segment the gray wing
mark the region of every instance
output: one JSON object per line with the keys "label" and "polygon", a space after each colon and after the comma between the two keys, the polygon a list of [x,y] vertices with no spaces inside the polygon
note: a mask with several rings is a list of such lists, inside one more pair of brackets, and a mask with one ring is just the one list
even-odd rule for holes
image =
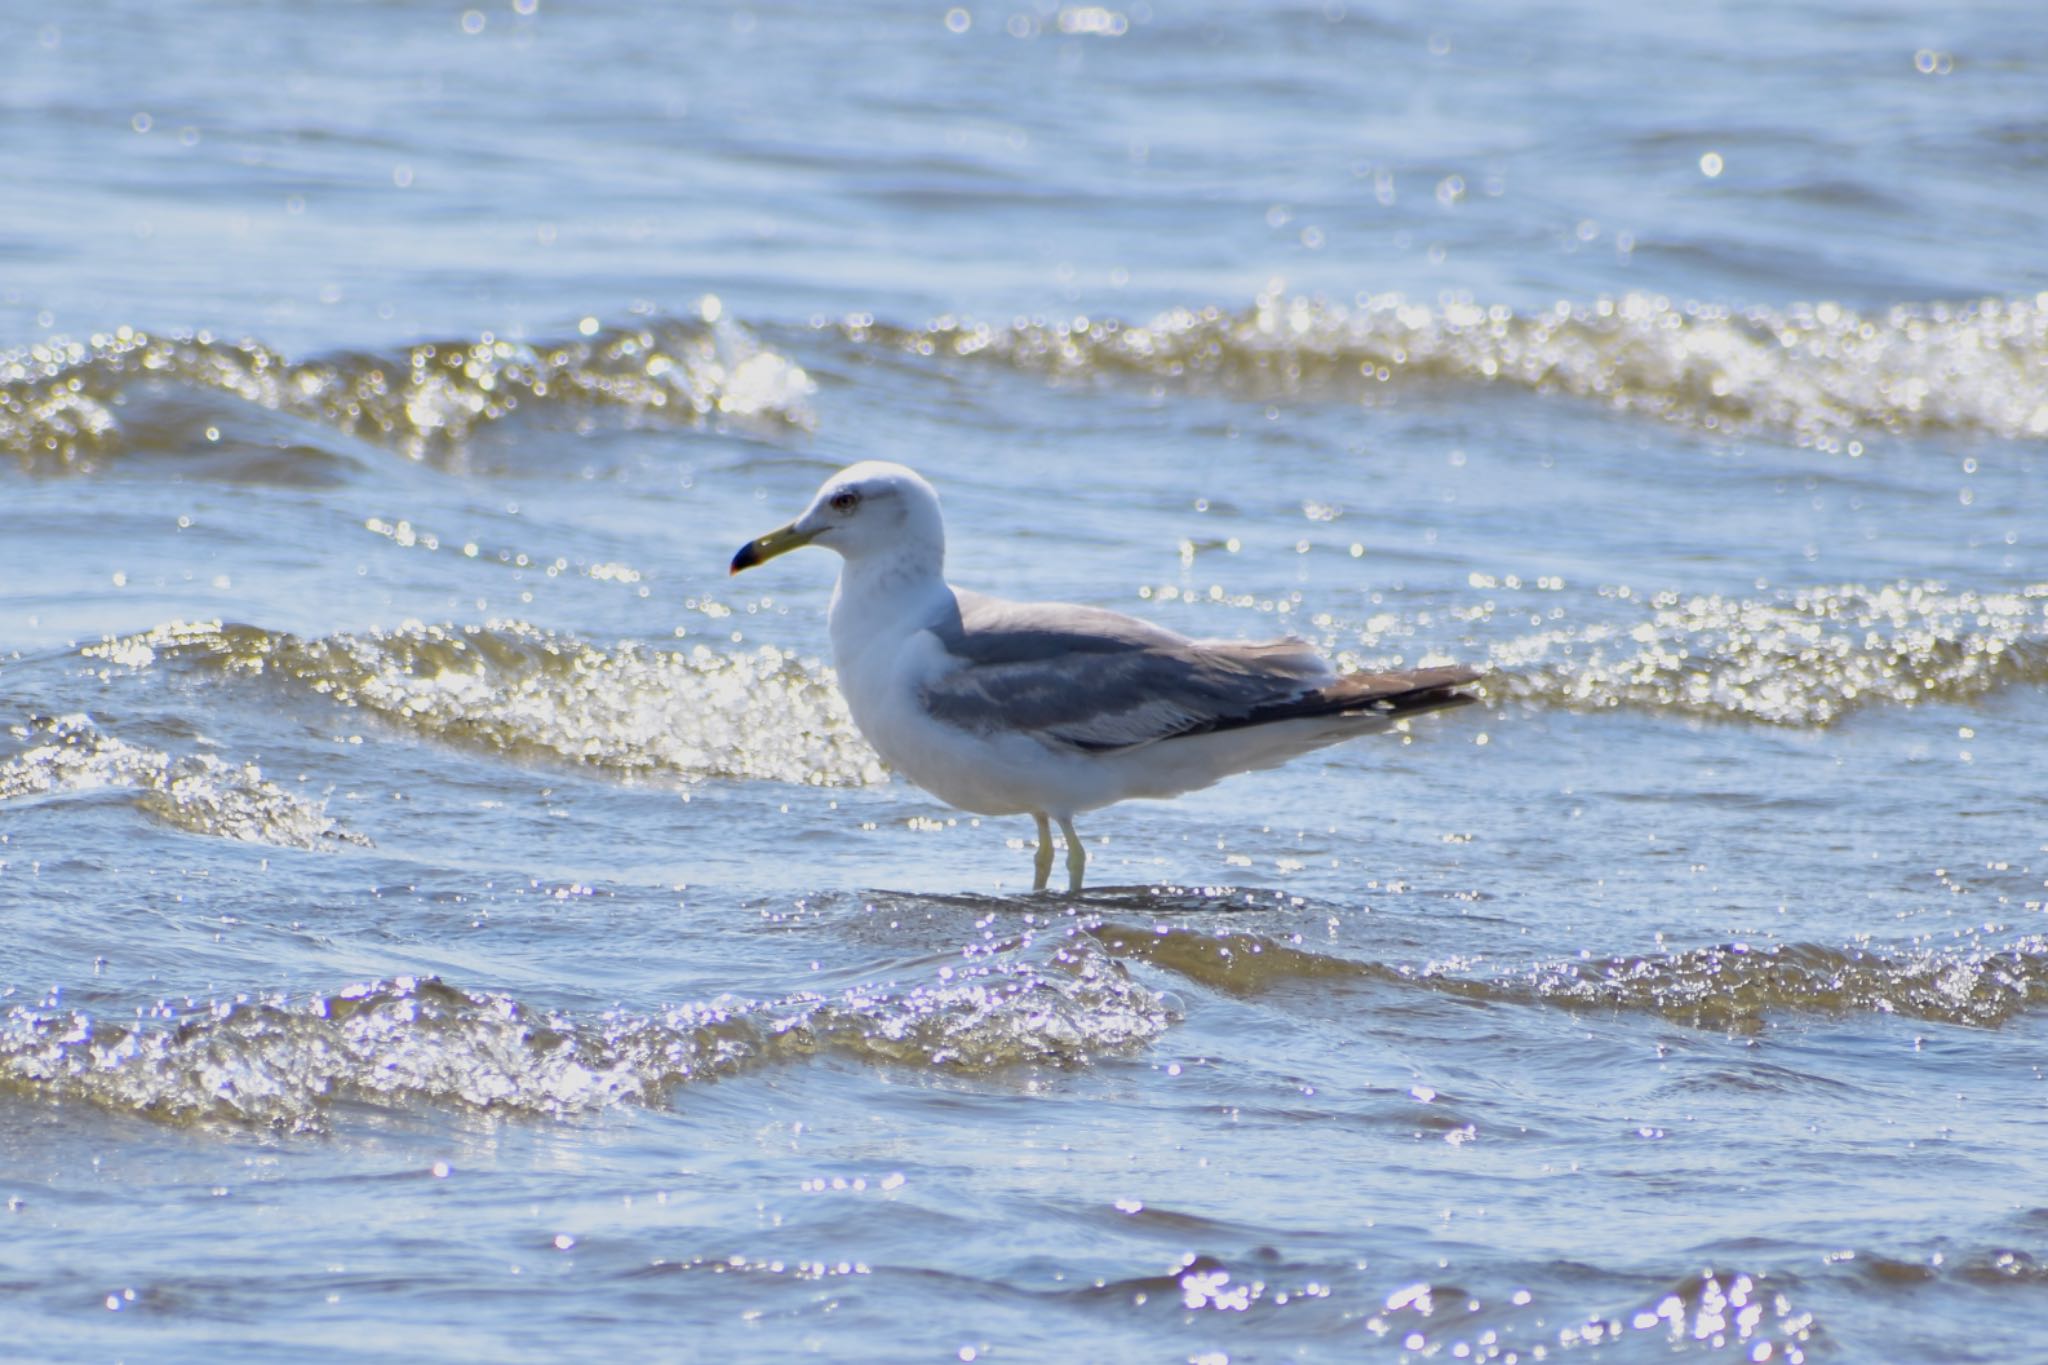
{"label": "gray wing", "polygon": [[1059,747],[1100,753],[1164,739],[1309,715],[1424,709],[1421,693],[1444,697],[1430,705],[1453,705],[1448,689],[1473,677],[1466,670],[1425,670],[1418,673],[1337,677],[1310,647],[1296,640],[1256,644],[1200,642],[1114,612],[1080,606],[1013,603],[956,590],[956,613],[931,628],[959,666],[926,686],[921,697],[927,710],[940,721],[977,733],[1022,732]]}

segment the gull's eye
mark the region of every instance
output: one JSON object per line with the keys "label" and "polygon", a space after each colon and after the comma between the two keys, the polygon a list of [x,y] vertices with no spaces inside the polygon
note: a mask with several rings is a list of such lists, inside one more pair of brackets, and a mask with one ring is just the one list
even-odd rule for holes
{"label": "gull's eye", "polygon": [[830,501],[830,506],[841,515],[851,515],[860,504],[860,494],[853,490],[847,490],[834,495]]}

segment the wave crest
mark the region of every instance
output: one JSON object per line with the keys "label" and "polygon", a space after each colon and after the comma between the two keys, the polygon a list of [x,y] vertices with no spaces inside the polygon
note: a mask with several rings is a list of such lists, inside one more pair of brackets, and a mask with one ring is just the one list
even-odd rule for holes
{"label": "wave crest", "polygon": [[1266,396],[1322,391],[1369,394],[1416,382],[1497,384],[1568,395],[1703,428],[1776,428],[1831,450],[1855,430],[1983,432],[2011,438],[2048,439],[2048,297],[1902,305],[1867,313],[1829,303],[1735,309],[1637,293],[1529,312],[1468,302],[1418,303],[1398,295],[1362,296],[1351,306],[1273,291],[1242,311],[1180,306],[1141,323],[1081,316],[1068,319],[1021,318],[1003,325],[945,316],[921,328],[897,328],[862,316],[839,324],[847,337],[923,355],[996,363],[1052,376],[1122,376]]}
{"label": "wave crest", "polygon": [[245,625],[176,623],[86,648],[86,655],[137,669],[178,661],[233,674],[282,678],[345,707],[360,708],[395,726],[444,742],[525,758],[585,764],[621,775],[754,778],[824,786],[872,785],[887,778],[878,758],[859,736],[828,670],[770,646],[724,654],[702,645],[670,652],[627,641],[606,648],[514,620],[464,626],[408,624],[395,629],[307,638]]}
{"label": "wave crest", "polygon": [[1545,962],[1489,975],[1474,975],[1468,964],[1457,968],[1395,966],[1316,951],[1243,930],[1217,931],[1165,925],[1144,929],[1104,923],[1091,931],[1111,954],[1150,963],[1226,995],[1253,996],[1336,978],[1414,988],[1480,1001],[1645,1011],[1706,1028],[1752,1028],[1776,1013],[1838,1015],[1866,1011],[1958,1025],[1998,1027],[2024,1012],[2048,992],[2048,940],[2035,935],[2007,948],[1972,952],[1886,951],[1801,944],[1707,946],[1659,954]]}
{"label": "wave crest", "polygon": [[1024,1064],[1075,1065],[1146,1044],[1168,1026],[1169,1010],[1114,961],[1085,947],[1062,947],[1048,957],[1012,950],[922,984],[861,986],[831,996],[806,992],[775,1000],[718,999],[646,1013],[617,1009],[593,1016],[533,1009],[504,994],[467,992],[435,978],[400,977],[300,999],[244,997],[183,1009],[162,1002],[139,1022],[114,1024],[54,1003],[14,1007],[0,1022],[0,1083],[47,1098],[78,1099],[174,1123],[230,1122],[316,1132],[336,1102],[443,1104],[489,1112],[563,1118],[624,1104],[661,1104],[672,1088],[826,1051],[874,1064],[924,1066],[979,1073]]}
{"label": "wave crest", "polygon": [[1779,725],[1824,727],[1872,703],[1963,702],[2009,685],[2048,683],[2048,583],[2003,593],[1952,590],[1937,582],[1874,587],[1854,584],[1799,589],[1769,600],[1664,593],[1648,601],[1646,617],[1634,625],[1573,626],[1526,635],[1491,646],[1486,690],[1493,696],[1587,709],[1626,705]]}
{"label": "wave crest", "polygon": [[294,794],[265,778],[256,764],[233,765],[211,754],[173,755],[106,735],[87,716],[43,717],[11,729],[16,739],[41,741],[0,764],[0,803],[54,794],[110,789],[135,791],[139,808],[170,825],[195,834],[302,849],[326,850],[342,843],[368,846],[370,841],[327,816],[324,804]]}
{"label": "wave crest", "polygon": [[520,409],[605,408],[633,418],[694,425],[722,415],[809,427],[812,382],[802,369],[715,313],[711,322],[659,322],[543,344],[508,340],[486,333],[477,339],[424,342],[392,354],[345,352],[297,362],[254,340],[222,341],[206,333],[160,336],[127,327],[81,340],[57,338],[0,354],[0,449],[41,470],[87,465],[130,444],[120,413],[126,394],[139,383],[165,383],[225,394],[262,408],[311,420],[421,459],[451,448]]}

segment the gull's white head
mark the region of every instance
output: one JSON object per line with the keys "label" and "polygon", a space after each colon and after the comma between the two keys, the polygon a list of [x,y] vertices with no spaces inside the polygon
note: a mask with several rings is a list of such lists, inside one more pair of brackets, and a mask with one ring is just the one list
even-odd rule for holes
{"label": "gull's white head", "polygon": [[834,550],[851,563],[869,559],[900,560],[906,563],[929,562],[935,572],[943,567],[944,533],[937,492],[922,477],[902,464],[864,460],[828,478],[800,518],[743,546],[732,560],[730,572],[734,574],[804,545],[815,544]]}

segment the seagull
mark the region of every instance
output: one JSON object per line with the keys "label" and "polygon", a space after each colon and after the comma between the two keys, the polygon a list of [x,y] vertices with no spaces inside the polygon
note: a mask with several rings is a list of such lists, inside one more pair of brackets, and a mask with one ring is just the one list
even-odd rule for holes
{"label": "seagull", "polygon": [[954,587],[944,577],[945,535],[938,496],[927,480],[900,464],[866,460],[827,479],[800,518],[744,545],[731,560],[731,575],[813,543],[837,552],[844,560],[829,610],[829,630],[840,690],[861,733],[890,767],[952,807],[988,816],[1031,814],[1037,825],[1034,892],[1046,890],[1054,858],[1049,822],[1057,821],[1065,839],[1070,893],[1081,891],[1087,856],[1073,823],[1075,815],[1131,798],[1165,799],[1208,786],[1237,772],[1268,768],[1329,744],[1385,730],[1400,718],[1470,703],[1477,672],[1460,666],[1341,675],[1308,644],[1291,639],[1262,643],[1198,640],[1110,610],[1080,605],[1013,602]]}

